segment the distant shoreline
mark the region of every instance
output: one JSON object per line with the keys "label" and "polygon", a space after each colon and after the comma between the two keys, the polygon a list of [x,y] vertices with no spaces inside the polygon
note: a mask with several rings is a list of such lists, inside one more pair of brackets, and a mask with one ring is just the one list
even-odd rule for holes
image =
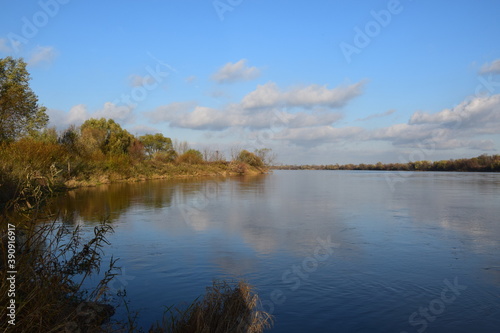
{"label": "distant shoreline", "polygon": [[377,171],[443,171],[466,172],[500,172],[500,155],[488,155],[484,154],[473,158],[455,159],[436,161],[421,161],[402,163],[383,163],[379,162],[375,164],[347,164],[341,165],[337,164],[319,165],[285,165],[273,166],[269,169],[276,170],[354,170]]}

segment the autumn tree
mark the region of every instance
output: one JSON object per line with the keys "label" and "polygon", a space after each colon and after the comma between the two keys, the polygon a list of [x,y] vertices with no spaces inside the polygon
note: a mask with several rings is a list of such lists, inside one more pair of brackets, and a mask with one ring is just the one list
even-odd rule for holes
{"label": "autumn tree", "polygon": [[246,150],[242,150],[239,154],[236,160],[240,162],[243,162],[251,166],[259,168],[264,166],[264,163],[260,157]]}
{"label": "autumn tree", "polygon": [[57,131],[55,127],[50,127],[52,128],[44,128],[38,131],[33,132],[30,136],[30,137],[36,141],[38,141],[48,143],[57,144],[59,140],[58,132]]}
{"label": "autumn tree", "polygon": [[177,160],[178,163],[199,164],[203,163],[203,156],[201,152],[197,150],[193,149],[189,149],[178,157]]}
{"label": "autumn tree", "polygon": [[160,133],[154,134],[147,134],[138,138],[144,146],[146,153],[151,157],[158,153],[162,153],[166,155],[170,155],[173,159],[175,157],[175,153],[171,139],[166,137]]}
{"label": "autumn tree", "polygon": [[62,145],[70,152],[74,154],[79,154],[80,152],[79,142],[80,134],[75,125],[71,125],[70,127],[63,131],[59,137],[58,142]]}
{"label": "autumn tree", "polygon": [[138,139],[134,139],[130,146],[128,150],[129,155],[133,160],[140,161],[144,160],[145,155],[145,151],[143,143],[139,140]]}
{"label": "autumn tree", "polygon": [[107,155],[111,154],[112,155],[127,154],[130,146],[133,142],[134,137],[127,131],[121,128],[121,126],[112,119],[104,119],[106,118],[97,119],[91,118],[83,123],[80,128],[81,134],[80,139],[82,143],[88,151],[100,150],[103,154]]}
{"label": "autumn tree", "polygon": [[30,76],[26,68],[27,64],[21,59],[15,59],[11,57],[0,59],[0,142],[11,141],[28,134],[31,134],[47,125],[48,121],[48,117],[46,113],[46,108],[38,104],[38,98],[29,86]]}
{"label": "autumn tree", "polygon": [[254,152],[255,155],[261,159],[265,166],[273,166],[276,161],[277,154],[273,153],[271,148],[262,148],[260,149],[256,149]]}

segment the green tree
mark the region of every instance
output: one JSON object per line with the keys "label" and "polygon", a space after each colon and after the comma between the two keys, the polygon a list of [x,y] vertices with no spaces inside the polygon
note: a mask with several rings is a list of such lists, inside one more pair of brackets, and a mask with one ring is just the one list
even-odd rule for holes
{"label": "green tree", "polygon": [[163,153],[163,155],[171,156],[172,159],[174,159],[176,154],[173,148],[172,140],[166,137],[160,133],[154,134],[147,134],[138,138],[142,143],[147,154],[151,157],[157,153]]}
{"label": "green tree", "polygon": [[57,131],[55,127],[50,127],[52,128],[44,128],[38,131],[35,131],[29,135],[31,138],[37,141],[48,143],[52,143],[54,144],[58,143],[58,135]]}
{"label": "green tree", "polygon": [[21,59],[15,59],[11,57],[0,59],[0,142],[11,141],[25,135],[30,134],[46,126],[48,122],[48,117],[46,113],[46,108],[39,105],[37,97],[29,86],[30,77],[26,68],[27,64]]}
{"label": "green tree", "polygon": [[70,127],[63,131],[59,137],[58,142],[62,145],[70,152],[76,154],[80,154],[79,143],[80,134],[75,125],[71,125]]}
{"label": "green tree", "polygon": [[121,126],[112,119],[104,119],[106,118],[97,119],[91,118],[83,123],[80,128],[81,134],[80,138],[83,144],[89,152],[99,149],[104,155],[113,154],[111,155],[127,154],[129,147],[133,142],[134,137],[127,131],[121,128]]}
{"label": "green tree", "polygon": [[177,161],[180,163],[197,164],[202,164],[203,162],[203,156],[201,152],[197,150],[193,149],[190,149],[178,157]]}

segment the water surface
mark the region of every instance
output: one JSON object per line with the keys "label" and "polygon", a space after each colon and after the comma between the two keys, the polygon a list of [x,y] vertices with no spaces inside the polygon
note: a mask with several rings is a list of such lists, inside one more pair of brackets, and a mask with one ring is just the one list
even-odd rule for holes
{"label": "water surface", "polygon": [[[161,180],[127,184],[116,184],[72,191],[60,201],[59,208],[73,215],[72,222],[90,229],[106,214],[116,230],[109,238],[112,245],[105,251],[118,259],[123,272],[112,285],[113,291],[125,288],[132,308],[140,312],[139,323],[145,327],[161,317],[164,306],[187,304],[202,294],[214,278],[245,279],[254,285],[263,301],[263,307],[275,315],[275,332],[500,332],[500,173],[408,173],[364,171],[276,171],[272,174],[253,177],[185,180]],[[124,315],[121,307],[117,316]]]}

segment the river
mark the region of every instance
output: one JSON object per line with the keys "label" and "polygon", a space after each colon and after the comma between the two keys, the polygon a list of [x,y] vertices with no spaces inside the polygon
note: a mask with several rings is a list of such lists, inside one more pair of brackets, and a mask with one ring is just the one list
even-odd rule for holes
{"label": "river", "polygon": [[[114,256],[122,270],[111,285],[111,292],[126,289],[131,310],[139,312],[138,323],[146,328],[161,317],[165,306],[188,304],[201,295],[214,279],[244,279],[254,286],[260,297],[264,308],[276,317],[272,332],[500,332],[500,173],[336,171],[282,171],[266,175],[246,177],[176,180],[158,180],[135,183],[123,183],[73,190],[60,199],[57,208],[71,216],[69,223],[78,224],[88,231],[106,215],[116,231],[108,237],[111,244],[105,249],[107,258]],[[116,316],[125,316],[121,305]]]}

